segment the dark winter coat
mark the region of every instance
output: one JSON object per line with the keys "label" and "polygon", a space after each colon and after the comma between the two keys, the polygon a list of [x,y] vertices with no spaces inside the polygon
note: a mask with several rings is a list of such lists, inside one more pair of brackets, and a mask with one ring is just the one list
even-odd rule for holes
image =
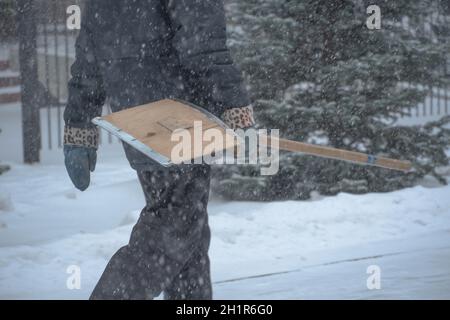
{"label": "dark winter coat", "polygon": [[[122,0],[118,1],[102,0],[90,0],[82,17],[82,25],[76,45],[76,60],[71,69],[72,78],[69,83],[69,99],[64,115],[66,125],[78,127],[91,126],[90,121],[101,114],[101,109],[107,97],[113,111],[172,97],[187,100],[199,105],[219,116],[227,109],[246,106],[249,102],[240,73],[234,65],[226,44],[226,31],[224,9],[222,0]],[[140,170],[151,164],[151,160],[126,145],[127,156],[134,168]]]}

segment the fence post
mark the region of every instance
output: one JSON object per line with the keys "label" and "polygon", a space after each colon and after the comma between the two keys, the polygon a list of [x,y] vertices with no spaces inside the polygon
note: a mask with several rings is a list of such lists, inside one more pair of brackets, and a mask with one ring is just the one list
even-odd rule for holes
{"label": "fence post", "polygon": [[20,64],[22,104],[22,125],[24,162],[30,164],[35,163],[40,161],[41,136],[40,125],[38,90],[37,44],[37,26],[35,1],[31,0],[17,0],[18,16],[19,57]]}

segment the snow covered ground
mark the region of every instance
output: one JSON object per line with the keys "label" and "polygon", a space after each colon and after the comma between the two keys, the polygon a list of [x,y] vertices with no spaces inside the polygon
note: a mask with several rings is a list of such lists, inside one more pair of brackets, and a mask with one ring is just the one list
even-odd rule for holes
{"label": "snow covered ground", "polygon": [[[236,299],[291,299],[336,298],[355,299],[378,298],[450,298],[450,187],[437,187],[431,182],[424,182],[423,186],[385,194],[355,195],[343,194],[333,197],[316,197],[312,201],[300,202],[251,203],[241,202],[224,203],[213,200],[209,208],[213,236],[211,251],[215,298]],[[122,155],[115,157],[101,158],[90,189],[84,193],[76,191],[71,185],[61,164],[29,166],[12,163],[12,171],[0,176],[0,298],[86,299],[112,254],[126,243],[144,201],[135,173],[127,165]],[[367,289],[367,267],[377,265],[381,272],[381,290]],[[74,265],[81,269],[81,290],[67,289],[68,268]]]}

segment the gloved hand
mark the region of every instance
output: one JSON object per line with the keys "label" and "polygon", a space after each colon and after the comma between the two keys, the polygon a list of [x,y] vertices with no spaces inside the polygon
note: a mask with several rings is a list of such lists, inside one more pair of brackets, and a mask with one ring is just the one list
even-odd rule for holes
{"label": "gloved hand", "polygon": [[[238,134],[247,134],[249,130],[254,128],[256,123],[254,119],[253,107],[254,106],[250,105],[245,107],[228,109],[224,112],[221,117],[225,124],[229,127],[234,130],[240,129],[244,130]],[[236,146],[234,152],[234,157],[244,163],[248,162],[251,157],[254,162],[255,160],[255,156],[257,160],[257,155],[258,145],[256,148],[252,148],[246,143],[244,146],[244,150],[240,150]]]}
{"label": "gloved hand", "polygon": [[77,189],[84,191],[87,189],[90,183],[90,172],[93,172],[95,169],[97,158],[97,154],[96,149],[77,146],[68,145],[64,145],[65,166],[71,180]]}
{"label": "gloved hand", "polygon": [[87,189],[90,183],[90,173],[94,171],[95,169],[97,158],[98,136],[98,132],[96,128],[75,128],[66,126],[64,134],[64,146],[65,166],[71,180],[77,189],[84,191]]}
{"label": "gloved hand", "polygon": [[229,126],[232,130],[241,129],[248,129],[254,127],[255,123],[253,111],[253,105],[248,106],[239,108],[235,108],[229,109],[224,112],[221,117],[225,124]]}

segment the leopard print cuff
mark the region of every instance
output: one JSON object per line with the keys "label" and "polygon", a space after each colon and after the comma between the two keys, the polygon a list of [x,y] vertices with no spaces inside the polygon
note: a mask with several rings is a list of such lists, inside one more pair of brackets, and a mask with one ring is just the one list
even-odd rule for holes
{"label": "leopard print cuff", "polygon": [[238,129],[244,129],[252,127],[256,124],[255,123],[253,112],[253,108],[251,104],[250,106],[239,108],[233,108],[228,110],[224,112],[222,116],[222,120],[233,130]]}
{"label": "leopard print cuff", "polygon": [[75,127],[65,126],[64,131],[64,145],[68,145],[93,148],[98,149],[99,133],[97,128],[79,128]]}

